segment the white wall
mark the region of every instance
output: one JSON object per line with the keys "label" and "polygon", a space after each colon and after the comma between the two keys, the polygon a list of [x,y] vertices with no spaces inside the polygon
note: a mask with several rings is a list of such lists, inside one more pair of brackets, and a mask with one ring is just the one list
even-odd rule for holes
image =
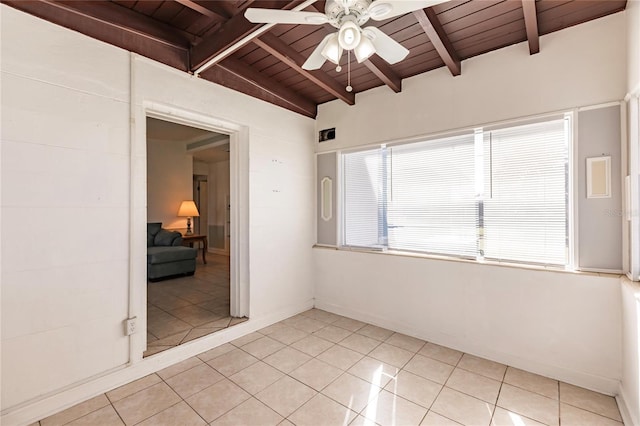
{"label": "white wall", "polygon": [[[621,376],[621,307],[619,279],[615,276],[582,275],[440,260],[321,249],[314,249],[316,305],[472,353],[610,394],[617,394]],[[541,37],[541,53],[529,56],[527,42],[464,61],[461,76],[454,77],[444,68],[404,80],[402,93],[394,94],[386,86],[357,94],[355,107],[336,101],[320,105],[316,129],[336,127],[336,140],[317,145],[317,151],[322,152],[470,127],[544,113],[621,100],[626,92],[626,18],[623,12]]]}
{"label": "white wall", "polygon": [[[144,102],[155,102],[237,123],[248,127],[250,168],[241,179],[248,179],[250,227],[250,318],[245,329],[262,320],[310,306],[313,232],[313,152],[314,124],[312,120],[144,59],[137,59],[132,93],[136,107],[134,167],[135,176],[131,177],[129,53],[27,15],[4,5],[0,6],[2,39],[2,276],[2,422],[18,418],[35,420],[55,403],[61,408],[105,390],[89,384],[112,382],[92,378],[127,363],[129,340],[123,336],[122,321],[126,318],[130,283],[143,295],[145,280],[146,191],[134,191],[130,202],[132,178],[136,188],[146,188],[146,151],[144,118],[140,116]],[[159,356],[124,368],[146,373],[167,364],[169,356]],[[144,303],[134,305],[132,314],[144,317]],[[89,385],[71,387],[77,391],[59,391],[88,379]],[[282,160],[283,167],[275,169],[271,166],[273,158]],[[135,229],[129,229],[130,217],[134,217]],[[130,246],[136,255],[130,264]],[[187,356],[187,349],[179,349],[181,356]],[[133,334],[133,342],[145,334]],[[35,403],[45,398],[49,405]],[[273,251],[282,254],[274,259]]]}
{"label": "white wall", "polygon": [[164,228],[173,229],[186,228],[186,218],[178,217],[177,213],[182,201],[187,200],[193,200],[193,159],[191,155],[186,155],[185,143],[151,140],[147,140],[147,222],[162,222]]}
{"label": "white wall", "polygon": [[627,64],[628,73],[627,78],[628,82],[627,87],[629,93],[640,94],[640,0],[628,0],[625,12],[627,19],[626,25],[627,29],[627,47],[628,49]]}
{"label": "white wall", "polygon": [[402,93],[395,94],[388,87],[380,87],[356,95],[356,104],[352,107],[339,100],[319,105],[316,130],[336,127],[336,140],[317,144],[318,152],[404,138],[485,124],[503,120],[611,101],[621,100],[626,92],[626,42],[624,13],[619,13],[543,36],[540,40],[541,52],[531,56],[526,42],[463,61],[461,75],[453,78],[446,67],[403,80]]}

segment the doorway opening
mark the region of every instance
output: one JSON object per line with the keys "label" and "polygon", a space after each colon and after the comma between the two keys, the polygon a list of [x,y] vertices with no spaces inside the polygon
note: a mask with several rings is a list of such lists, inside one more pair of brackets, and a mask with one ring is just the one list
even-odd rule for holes
{"label": "doorway opening", "polygon": [[[145,357],[149,356],[224,329],[247,320],[246,313],[238,311],[237,292],[232,291],[232,264],[237,262],[231,250],[232,236],[231,194],[232,174],[232,135],[148,116],[146,120],[147,160],[147,223],[161,223],[161,229],[171,232],[182,240],[161,248],[163,255],[170,259],[160,259],[147,256],[148,267],[152,262],[169,260],[165,274],[149,273],[147,283],[147,328]],[[180,216],[178,212],[183,201],[194,201],[196,209],[187,217]],[[148,254],[155,250],[148,247],[164,243],[151,237],[148,230],[147,248]],[[193,251],[185,250],[183,246],[193,247],[196,251],[195,270],[191,266]],[[192,257],[188,260],[176,259],[174,268],[171,256],[175,253],[178,258],[186,253]]]}

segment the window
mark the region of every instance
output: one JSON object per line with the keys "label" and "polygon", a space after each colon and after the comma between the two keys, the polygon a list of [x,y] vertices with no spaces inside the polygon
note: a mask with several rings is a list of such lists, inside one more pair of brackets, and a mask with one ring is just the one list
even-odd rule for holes
{"label": "window", "polygon": [[458,136],[390,146],[383,145],[379,148],[343,154],[344,246],[411,251],[479,259],[488,259],[565,266],[568,262],[568,166],[569,116],[547,121],[506,128],[480,129]]}

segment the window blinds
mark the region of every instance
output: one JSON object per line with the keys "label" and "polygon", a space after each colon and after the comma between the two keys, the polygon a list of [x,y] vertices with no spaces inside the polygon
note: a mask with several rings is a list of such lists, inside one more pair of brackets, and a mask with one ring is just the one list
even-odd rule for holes
{"label": "window blinds", "polygon": [[568,260],[568,162],[569,118],[488,131],[477,129],[474,133],[453,137],[343,154],[343,206],[344,244],[348,246],[386,248],[457,256],[564,266]]}
{"label": "window blinds", "polygon": [[485,184],[484,205],[484,252],[485,258],[547,264],[565,265],[568,257],[567,248],[568,231],[567,212],[568,190],[567,176],[568,170],[568,143],[565,119],[545,122],[485,132],[484,143]]}
{"label": "window blinds", "polygon": [[394,249],[407,250],[463,256],[476,257],[476,224],[477,208],[475,199],[474,168],[474,139],[472,134],[458,137],[397,146],[390,149],[390,169],[391,191],[388,204],[388,247]]}

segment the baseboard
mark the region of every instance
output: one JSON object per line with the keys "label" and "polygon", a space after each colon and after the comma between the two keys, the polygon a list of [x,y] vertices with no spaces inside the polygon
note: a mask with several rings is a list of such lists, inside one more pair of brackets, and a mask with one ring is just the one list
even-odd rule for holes
{"label": "baseboard", "polygon": [[625,426],[640,426],[640,419],[637,417],[639,413],[635,413],[630,410],[627,401],[626,395],[622,386],[620,386],[618,393],[616,396],[616,401],[622,417]]}
{"label": "baseboard", "polygon": [[620,380],[597,376],[552,365],[537,362],[510,354],[496,351],[487,346],[453,336],[444,334],[425,335],[423,331],[416,329],[415,325],[403,323],[389,318],[378,316],[370,312],[364,312],[351,309],[337,303],[316,298],[315,303],[316,308],[365,322],[434,343],[487,359],[571,384],[609,395],[615,395],[619,392]]}
{"label": "baseboard", "polygon": [[158,353],[132,365],[119,367],[111,371],[89,379],[82,383],[77,384],[22,404],[18,407],[7,409],[0,418],[0,424],[13,426],[28,425],[72,406],[153,373],[189,358],[290,317],[312,308],[314,304],[312,298],[276,312],[267,314],[257,318],[252,318],[245,322],[184,344],[170,350]]}

